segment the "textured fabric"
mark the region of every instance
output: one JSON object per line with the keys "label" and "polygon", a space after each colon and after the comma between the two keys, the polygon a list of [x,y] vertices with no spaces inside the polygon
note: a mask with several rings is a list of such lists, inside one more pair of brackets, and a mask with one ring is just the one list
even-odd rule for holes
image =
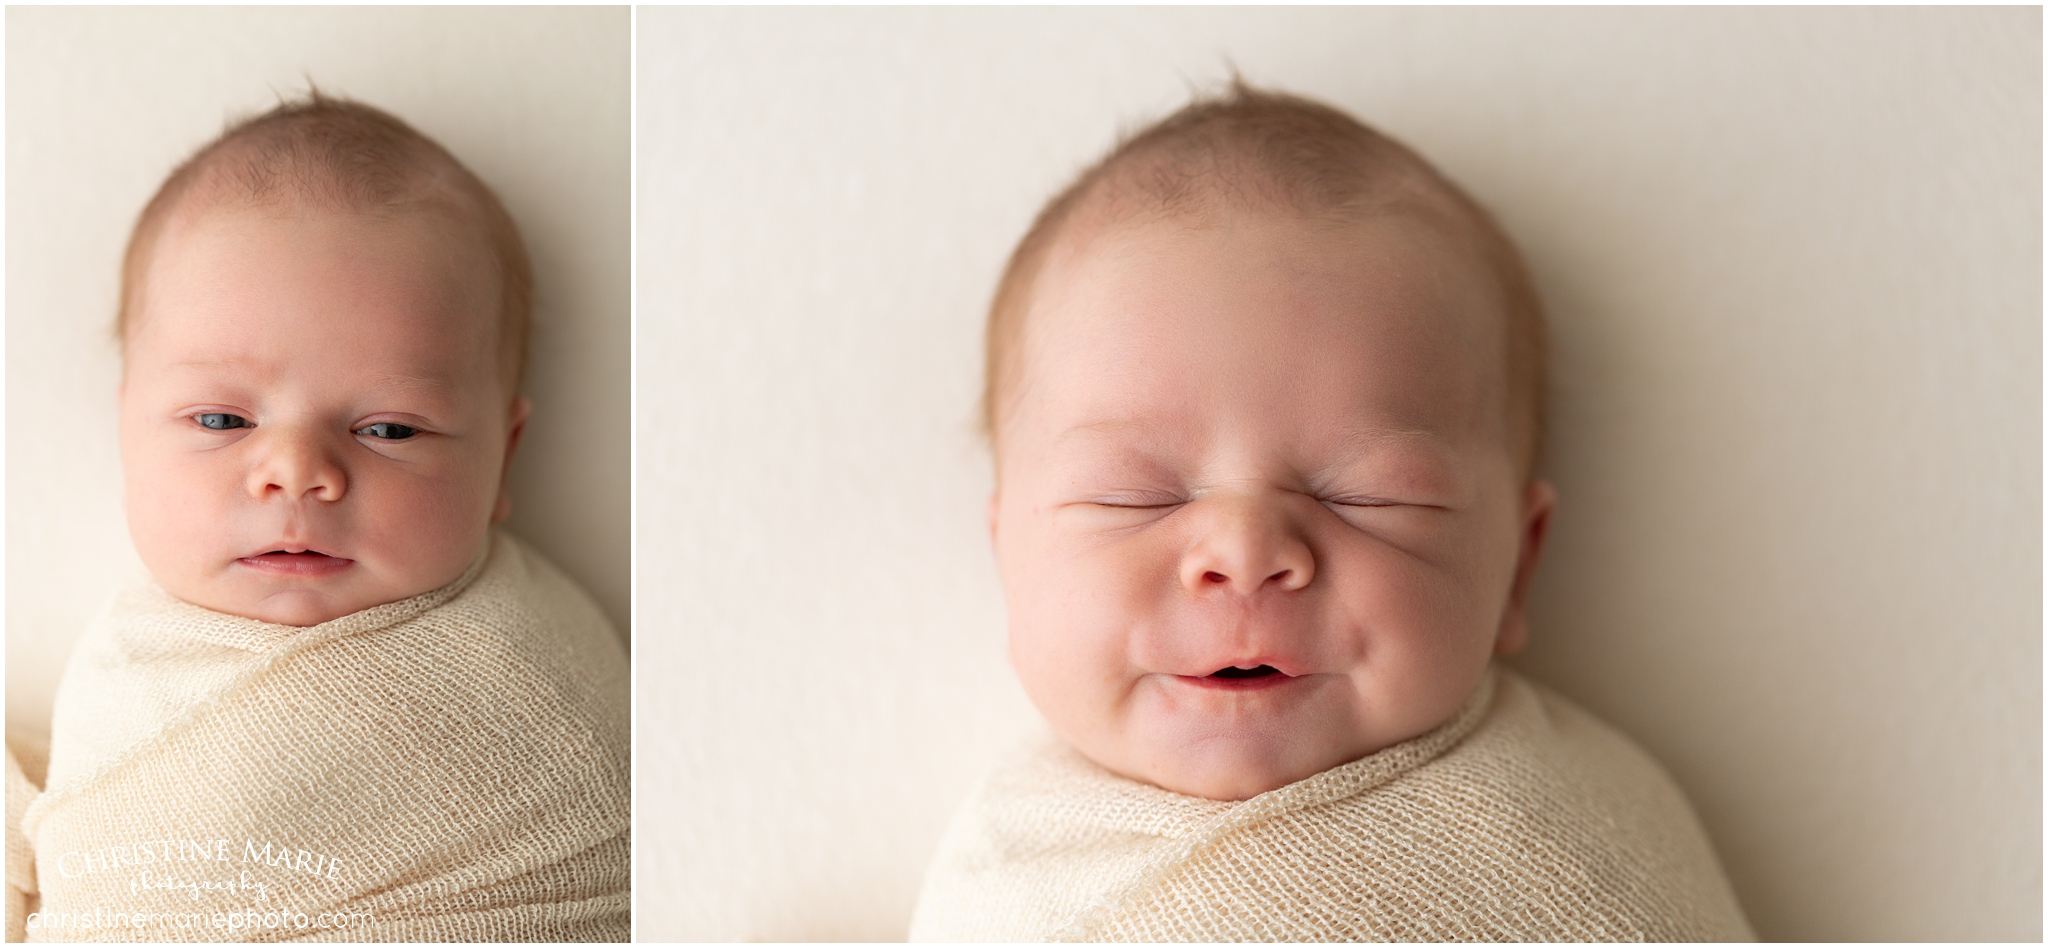
{"label": "textured fabric", "polygon": [[33,849],[20,829],[20,823],[29,805],[41,790],[27,774],[25,767],[10,742],[6,750],[6,882],[7,942],[24,941],[26,914],[36,909],[38,903],[35,880]]}
{"label": "textured fabric", "polygon": [[626,940],[629,929],[629,725],[627,669],[616,637],[594,604],[551,565],[501,532],[463,578],[430,593],[302,629],[236,618],[181,602],[150,583],[123,591],[87,631],[68,665],[54,709],[47,790],[29,807],[19,827],[33,845],[43,924],[28,930],[30,940]]}
{"label": "textured fabric", "polygon": [[1428,734],[1240,803],[1183,796],[1111,774],[1056,741],[1039,744],[989,772],[956,818],[926,879],[910,932],[914,941],[1464,941],[1745,940],[1754,938],[1687,801],[1657,765],[1619,734],[1553,694],[1497,667],[1451,721]]}

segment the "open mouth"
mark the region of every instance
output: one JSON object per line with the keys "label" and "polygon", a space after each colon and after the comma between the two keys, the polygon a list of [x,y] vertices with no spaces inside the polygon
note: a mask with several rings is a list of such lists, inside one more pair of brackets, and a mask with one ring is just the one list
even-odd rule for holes
{"label": "open mouth", "polygon": [[240,559],[240,562],[264,572],[285,575],[314,576],[338,572],[352,564],[353,560],[329,555],[313,550],[293,551],[280,549]]}
{"label": "open mouth", "polygon": [[1262,664],[1253,668],[1245,668],[1233,666],[1220,669],[1209,677],[1234,680],[1253,679],[1282,674],[1277,669],[1269,665]]}
{"label": "open mouth", "polygon": [[1228,666],[1204,676],[1188,676],[1181,680],[1200,687],[1230,691],[1254,691],[1278,687],[1299,679],[1267,664],[1261,664],[1253,667]]}

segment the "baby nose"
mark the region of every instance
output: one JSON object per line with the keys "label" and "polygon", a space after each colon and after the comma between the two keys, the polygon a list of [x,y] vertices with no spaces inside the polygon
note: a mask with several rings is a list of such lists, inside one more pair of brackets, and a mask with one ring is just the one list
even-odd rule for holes
{"label": "baby nose", "polygon": [[1315,556],[1297,526],[1278,505],[1253,500],[1203,500],[1210,508],[1199,521],[1197,538],[1181,562],[1180,580],[1185,588],[1197,595],[1226,588],[1247,596],[1265,590],[1290,591],[1304,588],[1314,580]]}
{"label": "baby nose", "polygon": [[251,472],[248,483],[249,492],[259,501],[277,498],[334,501],[341,499],[348,486],[345,473],[320,438],[312,433],[287,429],[267,432],[261,456]]}

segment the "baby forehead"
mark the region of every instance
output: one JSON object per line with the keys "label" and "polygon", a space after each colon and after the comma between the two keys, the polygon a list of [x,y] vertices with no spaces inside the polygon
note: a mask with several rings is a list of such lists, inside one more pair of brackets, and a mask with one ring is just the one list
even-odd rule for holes
{"label": "baby forehead", "polygon": [[1133,334],[1131,355],[1193,339],[1220,357],[1246,355],[1222,349],[1233,339],[1256,354],[1292,349],[1322,349],[1347,342],[1493,355],[1505,347],[1506,300],[1477,241],[1431,214],[1400,213],[1345,219],[1274,213],[1227,213],[1194,218],[1158,218],[1123,222],[1076,233],[1053,247],[1033,287],[1023,336],[1027,349],[1058,342],[1113,346]]}
{"label": "baby forehead", "polygon": [[127,342],[224,333],[273,336],[281,340],[309,334],[332,340],[367,334],[381,336],[394,345],[458,344],[471,349],[496,337],[497,301],[487,257],[430,214],[372,214],[323,208],[281,208],[216,204],[169,220],[151,250],[137,308],[125,325]]}
{"label": "baby forehead", "polygon": [[[493,276],[489,248],[466,232],[459,219],[424,208],[368,211],[310,205],[280,205],[222,202],[182,210],[167,221],[151,245],[145,272],[150,298],[173,292],[217,295],[264,291],[289,294],[391,296],[396,293],[439,296],[468,304],[460,308],[489,309],[495,295],[488,292]],[[308,281],[308,277],[328,277],[328,282]]]}
{"label": "baby forehead", "polygon": [[1474,254],[1454,233],[1395,218],[1337,222],[1242,216],[1205,222],[1159,221],[1094,235],[1050,254],[1022,328],[1020,381],[1039,423],[1062,425],[1097,418],[1144,420],[1147,424],[1194,420],[1256,419],[1274,410],[1341,424],[1360,423],[1439,431],[1489,427],[1507,387],[1507,343],[1501,294]]}

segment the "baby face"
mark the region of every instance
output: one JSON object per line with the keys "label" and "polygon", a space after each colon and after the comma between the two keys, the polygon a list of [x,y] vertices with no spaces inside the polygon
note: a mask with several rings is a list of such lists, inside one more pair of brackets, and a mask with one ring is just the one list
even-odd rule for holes
{"label": "baby face", "polygon": [[377,215],[301,209],[212,209],[169,222],[156,245],[125,351],[121,433],[129,527],[139,555],[161,585],[179,598],[217,611],[282,624],[307,626],[432,590],[457,578],[482,548],[490,522],[504,514],[500,483],[527,406],[507,389],[496,347],[498,294],[485,253],[451,223],[428,213]]}
{"label": "baby face", "polygon": [[1055,729],[1085,755],[1113,771],[1177,792],[1224,800],[1245,799],[1421,734],[1448,720],[1475,687],[1490,657],[1521,644],[1521,602],[1550,504],[1549,486],[1520,478],[1506,423],[1504,333],[1497,285],[1473,251],[1421,217],[1386,217],[1347,225],[1238,211],[1205,221],[1139,224],[1050,252],[1023,329],[1023,368],[999,437],[999,489],[989,514],[1009,610],[1012,661],[1027,692]]}

